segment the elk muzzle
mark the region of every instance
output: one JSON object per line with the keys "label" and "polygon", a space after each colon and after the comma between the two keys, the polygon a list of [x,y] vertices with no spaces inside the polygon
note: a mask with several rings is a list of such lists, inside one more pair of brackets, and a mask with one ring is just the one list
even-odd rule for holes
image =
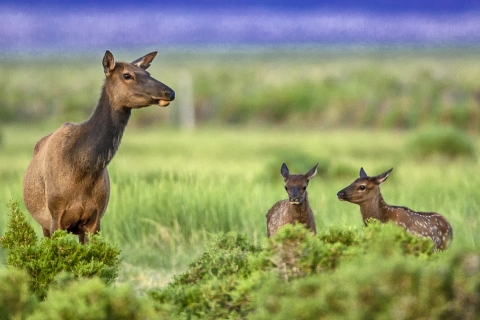
{"label": "elk muzzle", "polygon": [[296,188],[291,188],[288,193],[288,197],[290,204],[295,205],[299,205],[303,201],[304,195],[299,192],[298,191]]}
{"label": "elk muzzle", "polygon": [[341,201],[348,201],[348,198],[346,192],[343,190],[339,191],[337,194],[337,198]]}
{"label": "elk muzzle", "polygon": [[165,86],[167,88],[163,89],[162,90],[162,96],[153,96],[152,98],[159,106],[164,107],[168,106],[175,98],[175,92],[171,89]]}

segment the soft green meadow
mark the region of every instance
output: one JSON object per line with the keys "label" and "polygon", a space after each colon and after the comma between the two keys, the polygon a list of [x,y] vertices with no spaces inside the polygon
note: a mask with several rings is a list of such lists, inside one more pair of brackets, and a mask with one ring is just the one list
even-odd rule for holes
{"label": "soft green meadow", "polygon": [[[310,204],[315,214],[317,228],[328,233],[336,227],[342,232],[356,234],[365,232],[358,205],[337,201],[336,193],[357,178],[361,167],[372,176],[394,167],[393,171],[380,190],[388,204],[406,206],[417,211],[435,211],[443,214],[453,226],[454,236],[451,250],[446,254],[438,254],[437,264],[441,273],[457,253],[480,252],[479,156],[480,144],[480,65],[476,48],[419,50],[362,48],[298,49],[255,48],[246,50],[194,50],[177,48],[160,52],[149,70],[152,75],[173,88],[179,99],[166,108],[152,107],[134,111],[117,154],[109,165],[111,188],[110,202],[102,222],[102,235],[121,249],[121,264],[116,288],[131,287],[141,297],[149,289],[166,288],[173,278],[189,268],[189,264],[208,250],[210,241],[224,232],[235,231],[249,242],[267,249],[265,214],[274,203],[286,197],[279,170],[284,161],[292,173],[304,173],[319,162],[318,173],[308,187]],[[11,200],[17,201],[41,238],[41,227],[27,214],[22,197],[22,179],[37,140],[56,129],[65,121],[81,122],[90,115],[98,99],[103,78],[102,59],[104,51],[81,56],[5,57],[0,58],[0,173],[0,236],[4,234],[9,217],[7,205]],[[177,123],[180,98],[185,93],[180,78],[181,73],[192,76],[192,90],[197,126],[195,130],[182,130]],[[157,48],[132,52],[112,51],[119,60],[132,60]],[[360,277],[367,284],[377,258],[365,256],[365,268],[371,270]],[[0,271],[5,267],[6,251],[0,248]],[[360,258],[350,266],[357,274]],[[284,289],[297,296],[295,286]],[[422,260],[413,262],[422,270]],[[260,283],[254,276],[251,280],[253,285]],[[324,273],[326,283],[330,273]]]}
{"label": "soft green meadow", "polygon": [[[407,206],[418,211],[436,211],[444,214],[451,223],[454,231],[453,248],[471,250],[480,247],[478,190],[480,190],[479,165],[477,155],[452,158],[447,155],[432,155],[424,158],[410,151],[412,141],[422,133],[364,130],[322,130],[266,127],[260,128],[201,128],[191,133],[173,128],[139,128],[127,127],[120,149],[109,167],[111,179],[111,196],[109,206],[102,220],[102,234],[120,247],[122,260],[119,281],[141,288],[157,287],[168,283],[172,276],[181,272],[192,259],[199,255],[214,234],[231,231],[243,232],[254,242],[260,244],[266,241],[266,212],[276,201],[286,198],[279,167],[285,161],[293,173],[304,173],[320,162],[318,173],[308,187],[309,197],[319,229],[333,226],[346,227],[361,227],[362,222],[358,206],[336,200],[336,193],[355,179],[361,166],[372,176],[394,167],[394,171],[381,188],[385,199],[390,204]],[[12,199],[22,201],[22,176],[31,156],[35,141],[55,127],[46,125],[39,128],[16,125],[2,126],[3,138],[0,155],[0,172],[1,182],[0,203],[5,204],[0,220],[0,234],[4,233],[8,217],[7,203]],[[467,137],[477,151],[480,141],[477,136]],[[31,219],[40,238],[42,228]],[[21,210],[27,212],[22,202]]]}

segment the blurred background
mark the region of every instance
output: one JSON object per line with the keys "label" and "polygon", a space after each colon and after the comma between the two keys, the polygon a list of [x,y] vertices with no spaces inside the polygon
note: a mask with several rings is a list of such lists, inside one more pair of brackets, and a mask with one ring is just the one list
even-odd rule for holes
{"label": "blurred background", "polygon": [[477,131],[479,125],[480,77],[477,69],[478,46],[480,39],[480,3],[466,0],[422,1],[352,0],[330,1],[188,1],[137,3],[122,1],[2,1],[0,12],[0,123],[37,121],[49,119],[80,121],[89,115],[98,98],[97,94],[102,81],[101,60],[106,49],[110,49],[119,60],[132,60],[150,51],[159,50],[159,55],[152,67],[152,73],[177,91],[178,101],[167,112],[144,111],[132,120],[135,124],[168,123],[189,128],[204,124],[229,125],[256,124],[293,124],[306,121],[310,125],[324,127],[353,127],[410,128],[428,124],[450,124],[464,130]]}

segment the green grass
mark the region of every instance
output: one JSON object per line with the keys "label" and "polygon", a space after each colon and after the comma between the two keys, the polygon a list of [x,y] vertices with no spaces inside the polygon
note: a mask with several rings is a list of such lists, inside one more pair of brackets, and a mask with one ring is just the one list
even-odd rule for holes
{"label": "green grass", "polygon": [[[286,197],[280,172],[281,163],[286,162],[292,173],[303,173],[319,162],[319,171],[308,189],[318,228],[363,225],[358,206],[336,200],[336,193],[354,180],[362,167],[372,176],[394,167],[388,181],[382,185],[382,193],[389,204],[407,206],[418,211],[436,211],[444,214],[454,227],[454,248],[478,250],[480,244],[478,191],[480,187],[478,89],[480,85],[480,67],[475,49],[399,49],[381,50],[360,48],[334,49],[250,48],[246,50],[181,50],[177,48],[160,52],[149,70],[152,75],[175,89],[180,88],[178,72],[189,71],[193,78],[194,100],[199,127],[193,132],[180,131],[175,124],[178,100],[166,108],[152,107],[134,111],[119,150],[109,167],[111,182],[111,200],[102,222],[102,235],[117,244],[123,253],[119,280],[138,288],[163,286],[183,270],[193,258],[201,254],[212,235],[233,230],[243,233],[256,244],[265,243],[266,227],[265,214],[275,202]],[[66,121],[79,122],[87,118],[98,100],[103,78],[101,63],[103,52],[93,55],[6,58],[0,61],[0,165],[0,235],[5,232],[9,200],[19,200],[23,212],[22,193],[23,174],[32,156],[34,143]],[[129,61],[150,50],[135,52],[114,52],[117,59]],[[0,265],[5,262],[5,251],[0,248]],[[40,237],[41,228],[29,217]],[[178,98],[184,93],[176,90]]]}
{"label": "green grass", "polygon": [[[192,259],[200,254],[213,234],[230,231],[244,232],[254,243],[263,243],[266,238],[265,214],[275,202],[286,197],[279,168],[285,160],[293,173],[305,173],[317,162],[324,162],[325,172],[314,178],[309,186],[309,196],[319,229],[332,226],[362,226],[358,205],[337,201],[336,192],[355,180],[362,165],[369,174],[377,174],[394,167],[388,181],[382,185],[382,192],[387,203],[406,206],[419,211],[436,211],[445,215],[454,228],[453,248],[478,249],[480,245],[478,192],[480,188],[479,165],[477,158],[465,157],[452,158],[440,155],[425,159],[420,159],[407,148],[412,134],[404,132],[357,130],[297,130],[281,128],[203,128],[191,133],[169,128],[141,129],[132,126],[127,128],[119,150],[109,167],[111,179],[111,200],[102,222],[102,234],[121,248],[122,265],[119,280],[140,288],[160,286],[168,282],[174,274],[181,272]],[[37,128],[30,126],[10,125],[2,127],[4,142],[0,149],[0,203],[4,204],[0,218],[0,234],[4,233],[7,222],[8,202],[12,199],[22,201],[22,177],[31,156],[35,141],[53,129],[54,125]],[[480,142],[477,137],[469,137],[477,150]],[[41,235],[41,227],[30,219],[36,228],[37,235]],[[0,251],[4,263],[5,251]],[[21,210],[27,212],[22,202]]]}
{"label": "green grass", "polygon": [[[149,70],[152,75],[175,89],[178,97],[184,96],[179,74],[186,72],[191,75],[193,81],[194,103],[199,123],[255,125],[259,123],[305,125],[320,127],[377,128],[415,128],[427,125],[449,125],[473,132],[480,130],[479,98],[480,66],[477,62],[477,48],[450,49],[374,48],[281,48],[248,48],[244,50],[218,50],[198,48],[161,50]],[[0,80],[0,122],[25,121],[54,118],[64,121],[80,121],[90,114],[97,101],[104,75],[101,62],[104,52],[57,56],[6,58],[0,62],[0,72],[4,75]],[[167,123],[178,117],[174,107],[166,113],[146,111],[132,120],[140,124]],[[139,49],[134,52],[114,52],[116,59],[129,62],[151,49]]]}

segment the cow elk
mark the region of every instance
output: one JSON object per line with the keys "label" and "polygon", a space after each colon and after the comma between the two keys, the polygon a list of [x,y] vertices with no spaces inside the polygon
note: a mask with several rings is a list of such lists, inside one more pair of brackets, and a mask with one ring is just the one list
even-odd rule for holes
{"label": "cow elk", "polygon": [[281,174],[285,182],[285,189],[288,195],[288,199],[278,201],[268,212],[266,216],[267,222],[267,236],[270,237],[274,235],[280,228],[287,224],[299,223],[303,224],[316,235],[316,226],[313,212],[309,204],[307,192],[307,187],[311,179],[316,175],[318,164],[316,165],[304,175],[300,174],[290,175],[287,167],[285,163],[283,163],[281,169]]}
{"label": "cow elk", "polygon": [[378,220],[382,223],[391,221],[396,225],[403,227],[407,231],[421,237],[427,237],[432,240],[437,250],[445,250],[449,245],[453,237],[453,233],[452,228],[448,221],[440,214],[433,212],[416,212],[406,207],[398,206],[391,206],[386,203],[381,195],[379,185],[385,181],[388,177],[393,168],[377,176],[369,177],[361,167],[359,177],[350,185],[337,193],[337,198],[342,201],[347,201],[359,205],[364,224],[366,225],[371,218]]}
{"label": "cow elk", "polygon": [[174,91],[162,83],[151,77],[146,70],[158,52],[150,53],[130,63],[115,62],[112,53],[107,50],[103,59],[104,72],[106,77],[98,104],[89,119],[79,124],[65,123],[60,128],[39,140],[34,147],[34,156],[26,171],[23,182],[23,194],[25,205],[32,216],[42,227],[44,236],[49,237],[58,229],[66,230],[78,235],[81,243],[88,241],[86,234],[92,234],[100,231],[100,221],[107,207],[110,191],[110,185],[107,167],[118,148],[132,110],[152,105],[167,106],[175,97]]}

